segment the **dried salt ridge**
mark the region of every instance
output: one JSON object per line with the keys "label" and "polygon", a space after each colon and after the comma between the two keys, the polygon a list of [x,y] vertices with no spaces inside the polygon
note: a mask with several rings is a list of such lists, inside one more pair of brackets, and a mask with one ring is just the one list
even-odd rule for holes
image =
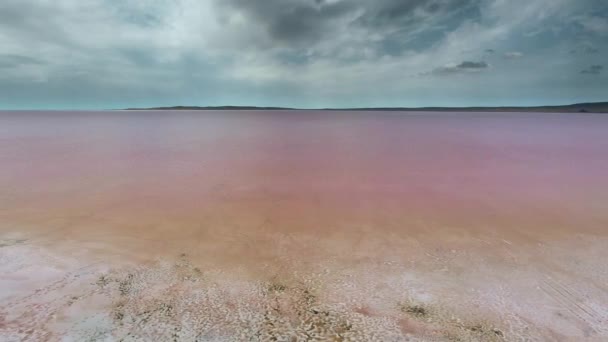
{"label": "dried salt ridge", "polygon": [[[350,281],[337,277],[328,285],[325,279],[332,278],[330,274],[300,276],[257,283],[225,280],[221,270],[201,270],[190,262],[184,253],[174,262],[164,261],[102,272],[99,265],[79,267],[74,271],[52,276],[54,280],[24,295],[6,298],[2,302],[2,325],[0,337],[3,341],[109,341],[149,341],[153,340],[174,341],[403,341],[407,340],[468,341],[502,341],[508,339],[504,332],[489,322],[481,321],[466,322],[429,304],[415,304],[406,295],[394,299],[394,307],[387,307],[385,312],[380,312],[358,305],[355,297],[337,295],[339,299],[351,300],[350,304],[331,301],[335,292],[348,293]],[[2,249],[3,268],[21,261],[24,268],[15,271],[40,271],[42,259],[33,263],[34,258],[48,259],[48,255],[31,246],[10,245],[10,250]],[[358,291],[359,297],[365,297],[365,291]]]}

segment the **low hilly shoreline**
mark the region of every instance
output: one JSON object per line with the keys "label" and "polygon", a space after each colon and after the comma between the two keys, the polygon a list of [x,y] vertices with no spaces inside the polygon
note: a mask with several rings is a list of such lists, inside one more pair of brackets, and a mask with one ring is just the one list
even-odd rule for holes
{"label": "low hilly shoreline", "polygon": [[128,108],[124,110],[315,110],[338,111],[414,111],[418,112],[422,111],[435,112],[540,112],[563,113],[608,113],[608,102],[597,102],[595,103],[581,103],[568,105],[550,106],[519,106],[497,107],[421,107],[417,108],[413,107],[388,107],[342,108],[329,108],[307,109],[283,107],[268,107],[246,106],[181,106],[161,107],[139,108]]}

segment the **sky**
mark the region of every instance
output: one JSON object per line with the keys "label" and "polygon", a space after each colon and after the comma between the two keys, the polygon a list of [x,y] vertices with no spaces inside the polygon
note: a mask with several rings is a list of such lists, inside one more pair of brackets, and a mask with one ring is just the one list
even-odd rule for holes
{"label": "sky", "polygon": [[247,105],[307,108],[340,107],[379,107],[539,105],[608,101],[608,1],[604,0],[0,0],[0,109],[105,109],[183,105]]}

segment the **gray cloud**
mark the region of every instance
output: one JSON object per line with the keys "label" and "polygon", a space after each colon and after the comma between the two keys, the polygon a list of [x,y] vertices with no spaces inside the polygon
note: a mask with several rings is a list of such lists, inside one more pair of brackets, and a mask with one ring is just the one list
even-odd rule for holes
{"label": "gray cloud", "polygon": [[456,66],[456,67],[460,69],[484,69],[488,67],[488,64],[485,62],[479,62],[465,61]]}
{"label": "gray cloud", "polygon": [[593,65],[585,69],[584,69],[579,73],[583,74],[599,75],[603,70],[605,68],[601,65]]}
{"label": "gray cloud", "polygon": [[584,15],[580,16],[576,19],[579,25],[581,25],[586,31],[602,36],[608,35],[608,18],[603,16],[591,15]]}
{"label": "gray cloud", "polygon": [[449,64],[435,69],[429,74],[440,75],[460,74],[465,73],[475,73],[479,72],[488,68],[490,66],[486,62],[482,61],[477,62],[473,61],[464,61],[458,64]]}
{"label": "gray cloud", "polygon": [[585,53],[591,54],[595,54],[599,52],[599,49],[594,47],[586,47],[584,50]]}
{"label": "gray cloud", "polygon": [[585,54],[597,54],[601,51],[600,50],[599,48],[588,41],[586,41],[581,44],[575,48],[570,49],[569,53],[572,54],[576,54],[580,53]]}
{"label": "gray cloud", "polygon": [[523,57],[524,55],[523,53],[514,51],[512,52],[506,52],[504,55],[505,58],[508,59],[518,59]]}
{"label": "gray cloud", "polygon": [[12,54],[0,54],[0,68],[12,68],[17,67],[23,65],[34,65],[45,64],[41,60],[32,57],[20,55]]}

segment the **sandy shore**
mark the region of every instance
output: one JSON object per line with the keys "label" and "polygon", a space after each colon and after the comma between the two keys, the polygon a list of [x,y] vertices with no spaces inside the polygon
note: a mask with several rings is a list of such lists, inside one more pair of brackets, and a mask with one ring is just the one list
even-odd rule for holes
{"label": "sandy shore", "polygon": [[172,118],[131,114],[121,118],[101,113],[81,119],[70,113],[49,119],[34,113],[29,116],[0,115],[0,190],[0,341],[593,341],[608,340],[608,180],[607,136],[608,117],[538,114],[501,117],[478,114],[456,120],[449,114],[414,116],[358,114],[346,119],[341,115],[292,114],[177,114]]}

